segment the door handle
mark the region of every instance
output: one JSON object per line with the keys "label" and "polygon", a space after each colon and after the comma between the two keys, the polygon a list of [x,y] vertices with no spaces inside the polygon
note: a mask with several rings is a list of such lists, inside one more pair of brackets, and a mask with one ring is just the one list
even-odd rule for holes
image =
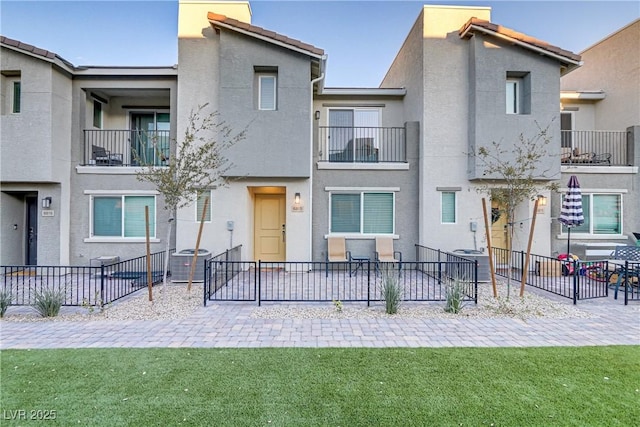
{"label": "door handle", "polygon": [[284,244],[286,241],[286,224],[282,224],[282,240]]}

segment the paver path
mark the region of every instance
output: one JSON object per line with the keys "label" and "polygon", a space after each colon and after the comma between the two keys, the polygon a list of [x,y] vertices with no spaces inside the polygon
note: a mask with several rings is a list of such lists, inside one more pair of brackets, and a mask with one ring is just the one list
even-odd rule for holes
{"label": "paver path", "polygon": [[250,317],[256,304],[214,304],[198,308],[189,318],[178,320],[131,321],[110,321],[0,322],[0,349],[76,348],[139,347],[456,347],[549,346],[640,345],[640,305],[636,302],[627,306],[610,298],[579,302],[578,308],[590,312],[593,317],[562,319],[540,318],[535,319],[499,318],[411,319],[395,318],[349,319],[260,319]]}

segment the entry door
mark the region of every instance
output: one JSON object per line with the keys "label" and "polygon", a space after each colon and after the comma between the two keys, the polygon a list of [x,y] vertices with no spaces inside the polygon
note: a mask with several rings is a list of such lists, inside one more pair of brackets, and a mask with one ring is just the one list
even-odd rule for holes
{"label": "entry door", "polygon": [[[494,248],[508,249],[509,235],[507,225],[508,221],[506,212],[494,201],[491,202],[491,243]],[[507,265],[507,251],[500,251],[496,257],[496,265]]]}
{"label": "entry door", "polygon": [[38,210],[37,197],[25,197],[26,213],[26,218],[25,255],[25,265],[37,265],[37,242],[38,220]]}
{"label": "entry door", "polygon": [[255,259],[265,261],[278,262],[286,260],[286,227],[285,194],[255,194],[254,240],[254,251]]}

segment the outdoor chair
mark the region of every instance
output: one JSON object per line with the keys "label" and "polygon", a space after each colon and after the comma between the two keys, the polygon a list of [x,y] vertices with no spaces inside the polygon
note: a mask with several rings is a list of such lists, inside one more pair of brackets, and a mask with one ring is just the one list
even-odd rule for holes
{"label": "outdoor chair", "polygon": [[92,145],[92,160],[94,160],[96,165],[123,165],[123,158],[122,154],[113,154],[108,150],[100,146]]}
{"label": "outdoor chair", "polygon": [[630,286],[633,293],[633,287],[637,288],[637,292],[640,292],[640,246],[617,246],[612,257],[608,262],[608,268],[610,273],[609,278],[610,285],[614,287],[614,299],[617,299],[619,288],[624,283]]}
{"label": "outdoor chair", "polygon": [[328,278],[329,263],[339,262],[340,263],[351,263],[351,252],[346,250],[346,241],[344,237],[327,237],[327,255],[325,273]]}
{"label": "outdoor chair", "polygon": [[399,251],[394,251],[393,238],[391,237],[376,237],[375,264],[377,273],[380,273],[380,263],[389,263],[398,264],[398,271],[400,272],[402,268],[402,253]]}

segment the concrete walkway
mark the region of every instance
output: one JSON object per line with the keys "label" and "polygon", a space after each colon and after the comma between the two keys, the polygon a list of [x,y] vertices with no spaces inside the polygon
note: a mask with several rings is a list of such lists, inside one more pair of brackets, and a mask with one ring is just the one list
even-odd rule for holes
{"label": "concrete walkway", "polygon": [[256,304],[223,303],[200,307],[190,317],[180,320],[129,321],[100,321],[0,322],[0,349],[86,348],[135,347],[139,348],[162,347],[457,347],[589,346],[604,345],[640,345],[640,305],[637,301],[624,306],[622,301],[609,298],[579,302],[578,308],[593,314],[590,318],[555,319],[545,318],[524,320],[513,318],[398,319],[388,318],[364,319],[255,319],[250,316]]}

